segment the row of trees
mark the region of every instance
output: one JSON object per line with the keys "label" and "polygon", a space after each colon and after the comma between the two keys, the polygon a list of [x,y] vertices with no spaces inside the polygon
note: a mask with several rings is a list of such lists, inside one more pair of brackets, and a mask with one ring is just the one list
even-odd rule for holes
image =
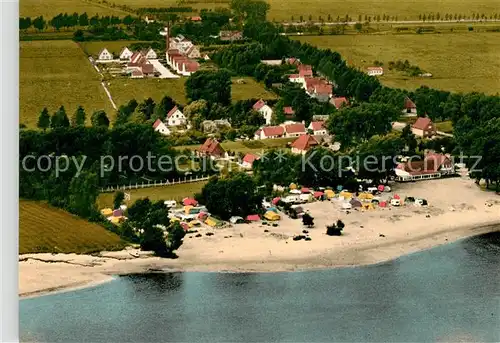
{"label": "row of trees", "polygon": [[[55,113],[51,116],[47,108],[44,108],[41,112],[38,119],[37,127],[45,131],[46,129],[50,128],[54,129],[61,128],[67,128],[71,126],[76,127],[81,127],[85,126],[86,119],[87,115],[83,107],[79,106],[72,116],[70,121],[63,105]],[[94,112],[91,117],[91,122],[93,127],[109,127],[110,122],[106,114],[102,109]]]}
{"label": "row of trees", "polygon": [[[431,14],[419,14],[419,20],[424,21],[433,21],[437,20],[438,21],[443,20],[447,21],[454,20],[484,20],[488,19],[488,15],[483,13],[481,14],[477,13],[470,15],[453,13],[446,13],[443,15],[441,13]],[[489,14],[489,20],[497,20],[499,17],[499,13]]]}
{"label": "row of trees", "polygon": [[95,15],[90,18],[86,12],[80,14],[75,12],[74,14],[61,13],[46,21],[42,15],[33,19],[30,17],[21,17],[19,20],[19,29],[26,30],[33,27],[40,31],[48,27],[52,27],[58,31],[62,28],[96,26],[103,27],[114,26],[122,24],[129,26],[137,22],[139,20],[129,15],[122,18],[115,16],[103,16]]}

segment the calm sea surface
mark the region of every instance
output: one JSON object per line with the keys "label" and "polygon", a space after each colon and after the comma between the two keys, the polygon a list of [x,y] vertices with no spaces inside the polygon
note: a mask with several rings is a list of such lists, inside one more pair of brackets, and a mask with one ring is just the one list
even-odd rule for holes
{"label": "calm sea surface", "polygon": [[20,328],[22,341],[53,342],[325,342],[416,342],[457,341],[500,342],[500,231],[403,257],[391,262],[365,267],[306,272],[233,274],[227,273],[177,273],[123,276],[112,282],[93,288],[23,300],[20,303]]}

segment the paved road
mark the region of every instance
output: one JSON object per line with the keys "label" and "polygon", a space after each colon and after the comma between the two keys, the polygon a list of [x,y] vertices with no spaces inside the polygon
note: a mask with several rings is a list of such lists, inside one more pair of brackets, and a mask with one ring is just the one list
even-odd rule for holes
{"label": "paved road", "polygon": [[151,59],[152,60],[149,60],[156,70],[161,73],[161,76],[159,78],[165,79],[167,78],[171,79],[180,78],[180,76],[175,74],[174,74],[161,63],[160,64],[159,60],[155,60]]}
{"label": "paved road", "polygon": [[[396,21],[374,21],[370,22],[371,25],[378,24],[424,24],[447,23],[469,23],[496,22],[500,22],[500,19],[495,19],[473,20],[465,20],[428,20],[424,21],[420,20]],[[312,22],[314,23],[304,22],[280,23],[284,26],[291,26],[289,25],[298,26],[306,25],[326,26],[349,25],[353,25],[359,22],[355,21],[350,21],[348,22]],[[365,20],[360,23],[364,24]]]}

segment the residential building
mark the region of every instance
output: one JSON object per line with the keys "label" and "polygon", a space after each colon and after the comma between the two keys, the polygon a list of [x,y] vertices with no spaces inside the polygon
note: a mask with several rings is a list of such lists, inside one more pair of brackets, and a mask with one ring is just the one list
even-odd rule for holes
{"label": "residential building", "polygon": [[259,159],[260,157],[254,154],[248,153],[243,157],[241,165],[244,168],[251,169],[254,161]]}
{"label": "residential building", "polygon": [[290,75],[289,76],[289,81],[293,83],[298,83],[302,85],[304,85],[305,79],[298,74],[292,74]]}
{"label": "residential building", "polygon": [[146,76],[154,76],[155,72],[154,66],[148,62],[141,65],[141,70],[145,77]]}
{"label": "residential building", "polygon": [[236,41],[241,40],[243,39],[243,35],[242,31],[220,31],[219,35],[219,39],[223,41]]}
{"label": "residential building", "polygon": [[199,48],[195,46],[194,45],[192,46],[186,50],[185,54],[188,58],[192,59],[196,59],[201,58],[201,54]]}
{"label": "residential building", "polygon": [[276,138],[280,138],[284,136],[285,134],[285,128],[282,126],[266,126],[256,131],[254,138],[255,139],[263,139]]}
{"label": "residential building", "polygon": [[349,106],[349,102],[346,97],[334,97],[330,99],[330,103],[335,106],[336,109],[340,109],[345,106]]}
{"label": "residential building", "polygon": [[158,57],[156,52],[151,48],[144,50],[141,52],[143,56],[144,56],[148,59],[157,59]]}
{"label": "residential building", "polygon": [[276,60],[261,60],[261,63],[264,64],[272,66],[277,66],[281,65],[283,61],[280,59]]}
{"label": "residential building", "polygon": [[188,20],[195,22],[201,22],[202,20],[203,19],[199,16],[193,16],[188,18],[190,19]]}
{"label": "residential building", "polygon": [[285,124],[283,125],[285,132],[285,136],[288,137],[297,137],[301,135],[305,135],[307,132],[304,123],[292,123],[290,124]]}
{"label": "residential building", "polygon": [[169,128],[159,119],[157,119],[154,123],[153,125],[154,131],[161,133],[162,135],[166,135],[166,136],[170,135],[171,132]]}
{"label": "residential building", "polygon": [[208,156],[212,158],[212,159],[221,158],[225,157],[227,154],[220,144],[216,139],[212,138],[207,138],[207,139],[198,151],[198,154],[202,156]]}
{"label": "residential building", "polygon": [[306,135],[302,135],[295,140],[291,145],[291,152],[295,154],[305,154],[312,148],[319,145],[318,141],[311,135],[307,134]]}
{"label": "residential building", "polygon": [[287,64],[296,65],[300,65],[300,59],[292,57],[290,58],[286,58],[285,61]]}
{"label": "residential building", "polygon": [[312,93],[311,96],[315,98],[320,102],[328,102],[329,100],[333,95],[333,86],[329,84],[320,83],[320,84],[315,85]]}
{"label": "residential building", "polygon": [[455,169],[450,155],[437,153],[433,152],[425,153],[424,159],[414,161],[412,160],[403,162],[397,165],[395,169],[396,179],[398,181],[411,181],[440,178],[441,176],[455,173]]}
{"label": "residential building", "polygon": [[312,131],[314,136],[327,135],[327,131],[325,125],[325,121],[312,121],[308,127],[308,130]]}
{"label": "residential building", "polygon": [[283,108],[283,113],[286,119],[293,119],[295,112],[291,106],[286,106],[284,107]]}
{"label": "residential building", "polygon": [[266,125],[270,125],[272,120],[273,110],[261,99],[255,103],[252,107],[255,111],[259,112],[264,117]]}
{"label": "residential building", "polygon": [[409,117],[416,116],[417,116],[417,108],[415,104],[409,97],[405,97],[403,111],[402,109],[402,113]]}
{"label": "residential building", "polygon": [[166,54],[167,64],[170,66],[178,73],[185,76],[188,76],[195,72],[199,69],[199,64],[195,61],[182,54],[178,49],[169,49]]}
{"label": "residential building", "polygon": [[417,119],[417,120],[412,126],[412,130],[413,134],[419,137],[426,138],[434,136],[437,133],[435,125],[431,120],[430,118],[426,117],[421,117]]}
{"label": "residential building", "polygon": [[371,76],[379,76],[384,74],[384,71],[382,67],[368,67],[367,70],[367,74]]}
{"label": "residential building", "polygon": [[186,123],[186,119],[183,113],[179,110],[177,106],[175,106],[167,113],[166,120],[168,126],[176,126],[185,125]]}
{"label": "residential building", "polygon": [[105,48],[101,50],[98,55],[98,60],[104,61],[108,61],[113,60],[113,54],[112,54]]}
{"label": "residential building", "polygon": [[306,78],[307,77],[313,77],[313,73],[312,66],[310,65],[299,64],[297,68],[298,70],[299,76]]}
{"label": "residential building", "polygon": [[143,78],[144,78],[144,76],[143,72],[139,69],[135,69],[131,71],[130,77],[134,79]]}
{"label": "residential building", "polygon": [[125,61],[130,61],[131,57],[132,57],[133,53],[128,47],[124,47],[121,51],[119,56],[120,60]]}

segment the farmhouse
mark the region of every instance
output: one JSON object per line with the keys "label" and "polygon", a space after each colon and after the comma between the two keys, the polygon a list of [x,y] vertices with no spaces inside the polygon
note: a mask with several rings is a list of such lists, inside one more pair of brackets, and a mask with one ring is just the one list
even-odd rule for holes
{"label": "farmhouse", "polygon": [[346,97],[334,97],[330,99],[330,103],[335,106],[336,109],[339,109],[345,106],[348,106],[349,104],[349,103]]}
{"label": "farmhouse", "polygon": [[153,125],[154,131],[161,133],[162,135],[166,135],[166,136],[170,135],[171,132],[165,124],[159,119],[157,119],[154,123]]}
{"label": "farmhouse", "polygon": [[402,113],[409,117],[413,116],[417,116],[417,108],[415,104],[409,97],[405,97],[404,104],[403,108]]}
{"label": "farmhouse", "polygon": [[384,71],[382,67],[368,67],[367,70],[367,74],[371,76],[376,76],[383,75]]}
{"label": "farmhouse", "polygon": [[313,91],[311,95],[314,99],[315,98],[320,102],[328,102],[329,100],[333,95],[333,86],[329,84],[320,83],[320,84],[315,85]]}
{"label": "farmhouse", "polygon": [[325,125],[325,121],[312,121],[308,127],[308,130],[312,131],[315,136],[326,135],[327,133],[327,131]]}
{"label": "farmhouse", "polygon": [[151,48],[149,48],[149,49],[141,51],[142,55],[146,57],[148,59],[157,59],[158,57],[155,51]]}
{"label": "farmhouse", "polygon": [[120,60],[125,61],[130,61],[131,57],[132,57],[133,53],[128,47],[124,47],[121,51],[119,55]]}
{"label": "farmhouse", "polygon": [[291,144],[291,152],[295,154],[305,154],[312,148],[319,145],[318,141],[311,135],[307,134],[299,137]]}
{"label": "farmhouse", "polygon": [[186,119],[183,113],[179,110],[177,106],[174,106],[167,114],[167,125],[170,126],[176,126],[185,125],[186,123]]}
{"label": "farmhouse", "polygon": [[313,75],[312,66],[310,65],[299,64],[297,68],[300,76],[304,78],[307,77],[312,77]]}
{"label": "farmhouse", "polygon": [[292,119],[294,117],[295,113],[295,112],[291,106],[287,106],[283,107],[283,114],[284,114],[286,119]]}
{"label": "farmhouse", "polygon": [[244,168],[251,169],[254,161],[259,159],[260,157],[254,154],[248,153],[243,157],[241,165]]}
{"label": "farmhouse", "polygon": [[264,118],[267,126],[271,123],[273,111],[261,98],[260,100],[255,103],[252,107],[255,111],[259,112]]}
{"label": "farmhouse", "polygon": [[255,132],[255,139],[281,138],[285,135],[285,131],[284,127],[280,126],[267,126],[260,129]]}
{"label": "farmhouse", "polygon": [[434,123],[428,117],[422,118],[424,117],[421,117],[417,119],[417,120],[412,126],[412,133],[417,136],[419,137],[426,138],[436,135],[436,128]]}
{"label": "farmhouse", "polygon": [[242,40],[243,38],[243,33],[240,31],[220,31],[219,34],[219,39],[222,41],[235,41]]}
{"label": "farmhouse", "polygon": [[202,156],[208,156],[213,159],[217,158],[221,158],[225,156],[226,152],[225,151],[217,140],[213,138],[207,138],[207,139],[198,151],[199,155]]}
{"label": "farmhouse", "polygon": [[307,132],[304,124],[302,123],[294,123],[290,124],[285,124],[284,126],[285,132],[285,136],[288,137],[297,137],[301,135],[305,135]]}
{"label": "farmhouse", "polygon": [[113,54],[112,54],[105,48],[101,50],[98,55],[98,60],[103,61],[108,61],[113,60]]}

